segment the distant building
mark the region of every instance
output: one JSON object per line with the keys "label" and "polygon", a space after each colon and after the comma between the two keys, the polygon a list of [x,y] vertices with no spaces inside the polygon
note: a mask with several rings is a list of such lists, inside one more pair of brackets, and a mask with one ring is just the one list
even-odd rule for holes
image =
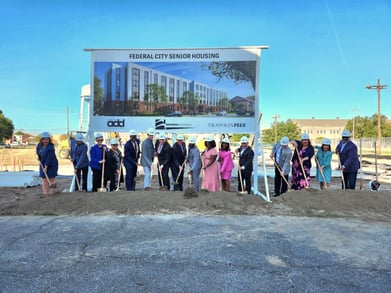
{"label": "distant building", "polygon": [[341,132],[345,129],[349,119],[339,119],[338,117],[335,119],[314,119],[316,118],[308,119],[292,119],[293,123],[294,122],[301,128],[302,132],[308,134],[311,140],[320,143],[321,138],[328,138],[332,140],[332,144],[336,144],[341,138]]}

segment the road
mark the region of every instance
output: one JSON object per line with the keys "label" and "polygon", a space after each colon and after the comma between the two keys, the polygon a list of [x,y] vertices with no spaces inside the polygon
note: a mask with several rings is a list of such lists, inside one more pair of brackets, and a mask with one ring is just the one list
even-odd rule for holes
{"label": "road", "polygon": [[255,216],[226,216],[153,215],[147,216],[95,216],[73,217],[0,217],[0,292],[247,292],[391,292],[391,232],[389,223],[375,223],[337,219]]}

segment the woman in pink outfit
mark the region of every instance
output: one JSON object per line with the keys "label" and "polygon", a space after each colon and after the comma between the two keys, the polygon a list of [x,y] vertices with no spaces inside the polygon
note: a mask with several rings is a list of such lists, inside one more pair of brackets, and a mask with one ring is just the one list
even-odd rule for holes
{"label": "woman in pink outfit", "polygon": [[220,170],[221,176],[221,182],[223,191],[231,192],[230,191],[230,182],[232,175],[232,170],[234,166],[232,155],[230,148],[230,142],[228,138],[224,138],[222,141],[221,146],[219,153]]}
{"label": "woman in pink outfit", "polygon": [[208,137],[206,140],[206,147],[203,153],[202,158],[204,175],[203,179],[202,188],[211,191],[220,191],[219,172],[217,161],[217,155],[216,144],[213,137]]}

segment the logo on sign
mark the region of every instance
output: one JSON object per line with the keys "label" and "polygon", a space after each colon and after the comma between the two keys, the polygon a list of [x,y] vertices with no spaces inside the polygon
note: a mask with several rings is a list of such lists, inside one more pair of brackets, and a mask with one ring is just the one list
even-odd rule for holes
{"label": "logo on sign", "polygon": [[107,122],[107,126],[110,127],[125,127],[125,119],[119,120],[121,119],[116,119],[118,120],[110,120]]}

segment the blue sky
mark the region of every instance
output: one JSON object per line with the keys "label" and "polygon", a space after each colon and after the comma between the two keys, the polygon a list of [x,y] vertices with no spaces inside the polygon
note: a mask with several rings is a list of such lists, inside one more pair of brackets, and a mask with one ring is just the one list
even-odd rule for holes
{"label": "blue sky", "polygon": [[[268,45],[270,49],[263,51],[261,59],[261,106],[263,128],[269,127],[273,120],[272,116],[278,114],[283,122],[289,118],[350,118],[356,115],[367,116],[377,113],[377,94],[375,90],[367,90],[364,86],[376,84],[378,78],[385,84],[391,85],[391,0],[368,1],[364,0],[294,0],[254,0],[232,1],[226,0],[172,1],[135,1],[115,0],[103,2],[75,0],[61,1],[45,0],[39,1],[3,0],[0,12],[0,108],[7,117],[14,121],[15,128],[38,133],[45,129],[55,133],[64,133],[67,127],[66,108],[70,108],[70,129],[78,128],[81,86],[90,82],[90,53],[84,52],[83,48],[175,48],[226,47]],[[391,88],[381,91],[381,103],[382,113],[391,119]]]}

